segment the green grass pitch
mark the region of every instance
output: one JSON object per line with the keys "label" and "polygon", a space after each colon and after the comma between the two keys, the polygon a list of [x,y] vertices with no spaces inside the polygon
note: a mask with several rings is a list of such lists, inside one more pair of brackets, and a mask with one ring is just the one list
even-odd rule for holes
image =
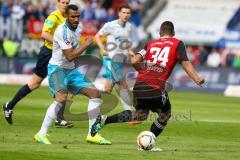
{"label": "green grass pitch", "polygon": [[[0,160],[92,160],[96,159],[119,160],[177,160],[232,160],[240,159],[240,98],[233,98],[225,97],[220,94],[203,93],[183,92],[173,91],[169,94],[172,105],[172,118],[162,134],[157,139],[157,147],[163,148],[163,152],[143,152],[137,151],[136,138],[141,131],[150,129],[151,119],[154,119],[154,113],[150,116],[149,120],[140,125],[132,126],[125,124],[117,124],[109,125],[101,130],[101,135],[112,141],[113,144],[109,146],[104,146],[89,144],[85,141],[88,129],[88,121],[74,121],[74,128],[68,129],[57,129],[53,126],[49,129],[50,140],[53,145],[44,145],[33,143],[33,135],[39,130],[47,108],[52,101],[47,87],[43,87],[34,92],[19,103],[15,109],[13,126],[8,126],[1,113],[0,122]],[[10,99],[20,86],[6,86],[0,85],[0,104]],[[76,97],[73,106],[74,111],[83,112],[87,111],[87,101],[80,97]],[[120,105],[114,109],[109,115],[122,110]]]}

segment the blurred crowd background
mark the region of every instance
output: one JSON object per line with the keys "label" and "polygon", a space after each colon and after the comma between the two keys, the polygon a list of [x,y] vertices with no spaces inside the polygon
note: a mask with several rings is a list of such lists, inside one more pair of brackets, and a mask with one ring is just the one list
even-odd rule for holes
{"label": "blurred crowd background", "polygon": [[[50,13],[56,9],[55,0],[1,0],[0,5],[0,62],[2,65],[0,72],[20,73],[18,72],[29,73],[30,68],[34,66],[35,58],[42,43],[41,37],[40,35],[44,20]],[[140,48],[148,41],[154,38],[147,30],[148,27],[158,14],[167,6],[168,2],[167,0],[72,0],[71,3],[74,3],[80,6],[81,10],[81,20],[84,26],[83,36],[86,35],[94,35],[101,27],[105,23],[117,19],[117,8],[123,3],[129,3],[133,10],[130,22],[134,24],[136,33],[134,38],[137,40],[136,47]],[[199,42],[191,43],[185,42],[188,56],[192,63],[197,66],[220,67],[227,67],[240,68],[240,47],[225,47],[226,39],[223,38],[215,43],[210,43]],[[231,17],[226,25],[226,30],[233,30],[240,34],[240,10],[238,5],[238,8]]]}

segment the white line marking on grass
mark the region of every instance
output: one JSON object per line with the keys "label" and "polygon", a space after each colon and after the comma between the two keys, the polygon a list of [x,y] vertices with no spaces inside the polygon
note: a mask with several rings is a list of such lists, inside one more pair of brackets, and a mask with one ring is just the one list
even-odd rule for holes
{"label": "white line marking on grass", "polygon": [[209,122],[222,123],[240,123],[240,121],[238,120],[228,120],[214,119],[199,119],[201,120],[197,120],[195,121],[204,122]]}

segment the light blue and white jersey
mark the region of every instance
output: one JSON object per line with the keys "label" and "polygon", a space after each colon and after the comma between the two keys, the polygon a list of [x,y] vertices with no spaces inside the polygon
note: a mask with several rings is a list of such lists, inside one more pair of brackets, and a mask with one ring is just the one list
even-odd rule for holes
{"label": "light blue and white jersey", "polygon": [[82,24],[79,24],[77,29],[76,30],[72,30],[68,27],[66,23],[64,23],[57,28],[54,34],[53,42],[53,46],[52,57],[49,62],[49,64],[56,65],[62,68],[69,69],[74,69],[75,67],[74,61],[68,61],[62,50],[70,49],[74,49],[78,47],[79,47],[80,42],[80,38],[82,30]]}
{"label": "light blue and white jersey", "polygon": [[117,54],[121,54],[128,55],[128,51],[127,42],[130,42],[130,44],[132,43],[133,27],[131,23],[127,22],[124,26],[119,23],[119,20],[115,20],[104,24],[104,26],[98,31],[99,35],[103,36],[107,36],[106,49],[106,50],[109,54],[108,57],[111,58],[115,55]]}

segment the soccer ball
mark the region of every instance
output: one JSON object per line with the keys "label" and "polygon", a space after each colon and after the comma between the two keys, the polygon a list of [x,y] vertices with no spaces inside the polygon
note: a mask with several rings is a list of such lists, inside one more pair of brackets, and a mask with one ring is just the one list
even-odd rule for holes
{"label": "soccer ball", "polygon": [[156,137],[155,136],[152,132],[148,131],[144,131],[140,133],[137,138],[137,143],[140,148],[144,150],[151,150],[154,146],[156,141]]}

